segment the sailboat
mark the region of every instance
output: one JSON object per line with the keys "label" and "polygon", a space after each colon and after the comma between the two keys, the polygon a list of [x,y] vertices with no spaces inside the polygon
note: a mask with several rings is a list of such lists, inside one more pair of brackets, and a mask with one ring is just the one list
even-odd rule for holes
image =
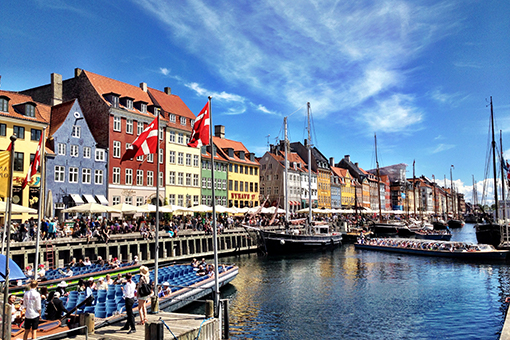
{"label": "sailboat", "polygon": [[[452,218],[448,220],[447,224],[449,228],[461,228],[465,225],[464,221],[458,218],[458,206],[456,210],[456,206],[454,197],[453,176],[452,174],[453,164],[450,168],[450,184],[452,200]],[[447,208],[448,210],[448,206],[447,204]]]}
{"label": "sailboat", "polygon": [[478,243],[490,244],[498,248],[502,242],[502,229],[506,229],[504,225],[500,223],[499,219],[498,204],[497,176],[496,161],[496,145],[494,131],[494,119],[492,97],[490,97],[491,121],[492,141],[491,145],[492,147],[493,169],[494,189],[495,207],[496,205],[494,221],[490,216],[486,214],[487,221],[483,223],[479,223],[475,225],[476,236]]}
{"label": "sailboat", "polygon": [[[271,254],[282,254],[323,250],[341,245],[342,239],[341,233],[331,232],[329,224],[321,224],[312,221],[311,190],[311,162],[311,143],[307,143],[308,159],[308,172],[309,178],[308,182],[309,188],[308,192],[309,196],[309,216],[303,232],[295,228],[292,229],[288,227],[290,222],[288,218],[288,165],[287,158],[288,150],[287,127],[287,117],[284,117],[285,137],[285,190],[286,230],[281,232],[265,230],[245,225],[244,227],[250,235],[256,234],[258,246],[264,253]],[[310,122],[310,103],[307,103],[308,127],[308,141],[311,141]]]}

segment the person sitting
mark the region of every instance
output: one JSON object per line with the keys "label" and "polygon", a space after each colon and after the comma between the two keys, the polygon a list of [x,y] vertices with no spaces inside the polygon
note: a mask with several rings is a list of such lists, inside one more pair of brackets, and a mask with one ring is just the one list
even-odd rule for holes
{"label": "person sitting", "polygon": [[115,281],[114,280],[114,284],[124,284],[124,279],[123,279],[121,274],[118,274],[118,275]]}
{"label": "person sitting", "polygon": [[162,297],[164,297],[169,296],[172,292],[171,287],[170,289],[170,284],[167,282],[166,281],[163,285],[162,292]]}
{"label": "person sitting", "polygon": [[96,262],[97,265],[101,266],[101,267],[105,265],[105,263],[101,256],[98,256]]}
{"label": "person sitting", "polygon": [[215,272],[214,271],[214,267],[215,269],[214,264],[213,266],[212,264],[208,266],[207,271],[207,276],[211,277],[210,278],[214,277]]}
{"label": "person sitting", "polygon": [[45,273],[44,264],[40,264],[37,272],[37,279],[41,280],[41,281],[45,280]]}
{"label": "person sitting", "polygon": [[106,290],[108,289],[108,285],[105,281],[103,277],[101,277],[98,279],[97,290]]}
{"label": "person sitting", "polygon": [[95,284],[94,278],[90,277],[88,280],[89,287],[93,290],[97,290],[96,282]]}
{"label": "person sitting", "polygon": [[62,300],[60,300],[60,294],[57,290],[54,294],[53,298],[50,302],[49,300],[46,310],[47,314],[47,320],[57,320],[61,318],[63,312],[68,313],[68,311],[65,307]]}
{"label": "person sitting", "polygon": [[195,269],[193,270],[198,270],[199,263],[197,259],[195,258],[194,257],[191,263],[191,266]]}
{"label": "person sitting", "polygon": [[28,265],[26,268],[25,275],[30,278],[33,277],[34,273],[31,265]]}
{"label": "person sitting", "polygon": [[105,281],[106,284],[109,285],[114,284],[113,280],[111,278],[110,274],[106,274]]}
{"label": "person sitting", "polygon": [[61,281],[57,286],[57,287],[56,291],[59,292],[60,296],[66,296],[69,294],[66,292],[66,288],[68,285],[65,281]]}
{"label": "person sitting", "polygon": [[73,272],[70,267],[66,267],[64,272],[63,273],[60,269],[59,272],[61,273],[66,277],[71,277],[73,276]]}
{"label": "person sitting", "polygon": [[92,264],[89,258],[90,257],[85,257],[84,263],[83,261],[84,266],[91,266]]}
{"label": "person sitting", "polygon": [[85,265],[82,259],[79,259],[78,263],[75,265],[78,267],[84,267]]}
{"label": "person sitting", "polygon": [[206,271],[206,270],[203,265],[199,265],[197,273],[197,275],[201,276],[205,276],[207,272]]}

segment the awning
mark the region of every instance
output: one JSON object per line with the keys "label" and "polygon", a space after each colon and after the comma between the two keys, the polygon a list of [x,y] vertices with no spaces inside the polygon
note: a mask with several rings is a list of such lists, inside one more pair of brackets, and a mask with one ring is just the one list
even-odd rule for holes
{"label": "awning", "polygon": [[71,198],[72,198],[76,205],[80,205],[85,203],[80,196],[81,195],[75,194],[70,194]]}
{"label": "awning", "polygon": [[[27,278],[26,277],[20,267],[11,259],[9,259],[9,281],[14,280],[23,279]],[[0,255],[0,282],[4,282],[6,277],[6,256],[4,255]]]}
{"label": "awning", "polygon": [[86,194],[83,195],[84,199],[88,202],[86,203],[97,203],[92,195]]}
{"label": "awning", "polygon": [[100,204],[104,205],[108,205],[109,204],[108,201],[104,195],[96,195],[96,198],[99,200]]}

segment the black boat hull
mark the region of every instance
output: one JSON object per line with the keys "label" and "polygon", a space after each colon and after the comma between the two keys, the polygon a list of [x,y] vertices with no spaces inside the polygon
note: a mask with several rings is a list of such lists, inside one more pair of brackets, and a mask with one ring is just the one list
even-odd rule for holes
{"label": "black boat hull", "polygon": [[481,244],[490,244],[497,248],[501,242],[501,227],[499,224],[489,223],[483,224],[476,224],[475,226],[477,242]]}
{"label": "black boat hull", "polygon": [[464,222],[460,220],[456,220],[452,219],[447,222],[449,228],[462,228],[464,226]]}
{"label": "black boat hull", "polygon": [[329,235],[300,235],[284,234],[273,232],[260,230],[260,235],[264,241],[265,251],[269,254],[281,254],[305,252],[327,250],[341,245],[342,241],[342,235],[334,233]]}

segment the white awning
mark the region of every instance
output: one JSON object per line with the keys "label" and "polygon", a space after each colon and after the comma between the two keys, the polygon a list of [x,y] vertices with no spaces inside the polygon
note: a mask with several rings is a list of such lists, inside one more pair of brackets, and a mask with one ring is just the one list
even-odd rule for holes
{"label": "white awning", "polygon": [[80,205],[85,203],[80,196],[81,195],[75,194],[70,194],[71,198],[72,198],[76,205]]}
{"label": "white awning", "polygon": [[92,195],[86,194],[83,195],[84,199],[88,202],[86,203],[97,203]]}
{"label": "white awning", "polygon": [[109,204],[108,201],[104,195],[96,195],[96,198],[99,200],[100,204],[104,205],[108,205]]}

